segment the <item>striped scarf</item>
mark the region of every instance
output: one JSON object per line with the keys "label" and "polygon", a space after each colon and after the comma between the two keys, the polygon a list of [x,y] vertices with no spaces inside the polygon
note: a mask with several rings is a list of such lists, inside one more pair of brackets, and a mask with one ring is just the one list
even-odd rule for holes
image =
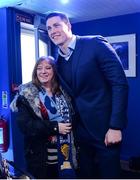
{"label": "striped scarf", "polygon": [[[72,137],[70,132],[69,134],[65,135],[59,135],[57,136],[57,140],[58,158],[58,164],[59,178],[75,178],[75,174],[74,169],[72,155]],[[72,111],[71,106],[68,100],[68,96],[65,95],[63,91],[63,94],[57,95],[55,95],[56,107],[58,112],[61,116],[63,120],[62,122],[67,123],[67,122],[71,122],[71,115]],[[41,103],[42,111],[42,116],[47,117],[48,117],[48,115],[47,108],[44,107],[46,106]]]}

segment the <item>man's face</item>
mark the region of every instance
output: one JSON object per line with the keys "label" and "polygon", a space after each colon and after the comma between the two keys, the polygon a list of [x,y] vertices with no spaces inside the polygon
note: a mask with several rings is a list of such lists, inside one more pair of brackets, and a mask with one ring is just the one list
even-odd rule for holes
{"label": "man's face", "polygon": [[69,22],[65,22],[65,20],[62,20],[59,16],[56,16],[49,18],[46,23],[46,27],[47,27],[48,34],[53,43],[58,46],[65,46],[71,37],[71,26]]}

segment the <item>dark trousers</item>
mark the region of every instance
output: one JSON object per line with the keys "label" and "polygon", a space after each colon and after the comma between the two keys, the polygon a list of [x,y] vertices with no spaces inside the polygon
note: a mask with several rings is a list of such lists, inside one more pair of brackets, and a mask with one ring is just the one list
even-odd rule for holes
{"label": "dark trousers", "polygon": [[94,142],[96,143],[90,145],[87,143],[80,143],[78,151],[78,162],[79,166],[78,173],[79,178],[89,179],[98,178],[109,179],[120,178],[120,144],[117,144],[106,147],[104,143],[99,141],[100,142]]}

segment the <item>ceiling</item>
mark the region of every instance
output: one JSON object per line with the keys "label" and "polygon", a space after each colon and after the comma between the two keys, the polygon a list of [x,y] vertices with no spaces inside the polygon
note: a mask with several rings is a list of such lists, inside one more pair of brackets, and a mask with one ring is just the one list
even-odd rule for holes
{"label": "ceiling", "polygon": [[73,23],[77,22],[93,20],[103,18],[128,14],[140,12],[140,0],[71,0],[66,4],[62,4],[62,0],[0,0],[0,7],[13,7],[18,9],[23,10],[26,12],[36,13],[43,14],[47,14],[49,10],[50,11],[55,10],[65,12],[69,17]]}

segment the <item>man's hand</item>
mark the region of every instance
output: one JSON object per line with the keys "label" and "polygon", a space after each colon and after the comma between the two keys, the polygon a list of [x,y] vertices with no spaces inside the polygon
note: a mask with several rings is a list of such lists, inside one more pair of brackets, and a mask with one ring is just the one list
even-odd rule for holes
{"label": "man's hand", "polygon": [[119,130],[109,129],[106,134],[105,137],[105,138],[104,142],[106,146],[113,144],[117,144],[117,143],[121,142],[122,138],[122,134],[121,130]]}

